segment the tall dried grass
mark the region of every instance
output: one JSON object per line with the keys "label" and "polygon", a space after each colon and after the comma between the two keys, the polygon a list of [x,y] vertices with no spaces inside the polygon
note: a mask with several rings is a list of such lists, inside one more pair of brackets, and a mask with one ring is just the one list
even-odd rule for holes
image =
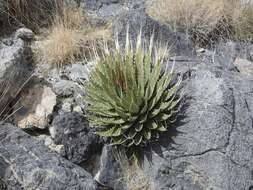
{"label": "tall dried grass", "polygon": [[236,36],[242,38],[246,36],[252,35],[252,30],[253,26],[252,22],[253,18],[253,8],[252,3],[248,2],[249,3],[236,0],[176,0],[178,1],[170,0],[156,0],[147,10],[148,14],[155,19],[169,26],[172,30],[176,31],[185,32],[191,36],[196,42],[205,42],[213,38],[234,37]]}
{"label": "tall dried grass", "polygon": [[62,0],[10,0],[6,0],[5,7],[6,5],[6,14],[8,15],[10,23],[13,20],[20,23],[24,24],[30,28],[36,31],[39,30],[41,26],[48,25],[49,22],[53,14],[54,10],[61,1]]}
{"label": "tall dried grass", "polygon": [[53,17],[52,24],[49,28],[46,29],[45,35],[42,39],[38,44],[37,53],[37,57],[41,62],[49,63],[54,65],[61,66],[66,63],[72,63],[78,58],[85,56],[87,49],[89,49],[93,42],[100,39],[107,39],[110,37],[110,33],[107,29],[103,28],[99,28],[93,27],[89,24],[87,17],[81,9],[76,7],[71,6],[67,4],[63,4],[62,6],[57,9],[56,13]]}

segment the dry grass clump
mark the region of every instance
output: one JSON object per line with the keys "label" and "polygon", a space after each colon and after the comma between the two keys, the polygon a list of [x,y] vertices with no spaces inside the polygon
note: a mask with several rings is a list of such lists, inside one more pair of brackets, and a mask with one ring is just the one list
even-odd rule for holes
{"label": "dry grass clump", "polygon": [[38,58],[43,62],[53,64],[60,66],[66,63],[71,63],[77,59],[85,55],[86,52],[94,41],[101,39],[109,38],[110,34],[109,34],[108,30],[104,29],[95,28],[90,25],[87,20],[87,17],[80,8],[75,7],[65,4],[58,8],[53,18],[52,25],[46,30],[45,35],[39,43],[36,53]]}
{"label": "dry grass clump", "polygon": [[224,4],[222,0],[176,0],[178,1],[170,0],[156,0],[152,6],[148,10],[148,12],[151,16],[169,26],[170,26],[173,31],[183,31],[191,34],[192,35],[196,35],[200,38],[204,38],[207,34],[213,30],[221,19],[223,15]]}
{"label": "dry grass clump", "polygon": [[61,1],[62,0],[10,0],[5,0],[6,12],[7,16],[8,15],[10,23],[13,20],[21,23],[24,24],[30,28],[34,30],[38,30],[41,26],[48,24],[49,21],[52,15],[53,11]]}
{"label": "dry grass clump", "polygon": [[148,9],[149,15],[154,18],[169,26],[172,30],[176,31],[185,32],[191,36],[196,42],[203,42],[210,40],[211,38],[224,37],[226,38],[228,32],[232,36],[234,30],[235,36],[240,36],[241,38],[246,35],[252,34],[253,6],[248,3],[242,3],[242,1],[236,0],[176,0],[178,1],[170,0],[156,0]]}
{"label": "dry grass clump", "polygon": [[150,180],[141,168],[137,168],[132,166],[130,166],[125,173],[126,177],[125,176],[125,180],[127,187],[128,190],[156,190],[154,183]]}
{"label": "dry grass clump", "polygon": [[226,7],[225,11],[227,19],[231,22],[231,26],[233,27],[233,36],[235,39],[242,40],[247,40],[252,41],[253,39],[253,2],[251,1],[244,1],[244,3],[241,2],[243,1],[235,0],[226,0]]}
{"label": "dry grass clump", "polygon": [[145,172],[139,164],[138,162],[133,162],[128,160],[126,155],[125,152],[119,151],[114,151],[113,153],[116,160],[116,162],[118,162],[121,169],[123,175],[121,179],[118,180],[122,181],[122,183],[126,185],[127,189],[128,190],[155,190],[157,189],[155,184],[147,174],[145,174]]}

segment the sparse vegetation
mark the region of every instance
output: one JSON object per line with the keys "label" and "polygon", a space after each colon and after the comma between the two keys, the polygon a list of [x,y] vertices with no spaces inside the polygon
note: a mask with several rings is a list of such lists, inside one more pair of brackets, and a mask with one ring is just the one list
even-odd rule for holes
{"label": "sparse vegetation", "polygon": [[92,123],[105,127],[96,133],[101,136],[109,137],[114,145],[118,145],[126,148],[129,153],[129,157],[137,158],[135,151],[137,147],[146,147],[151,141],[155,141],[159,138],[159,134],[167,130],[175,120],[178,104],[180,101],[176,94],[180,81],[173,85],[171,83],[173,73],[164,73],[162,69],[165,53],[157,52],[157,48],[153,45],[152,37],[148,49],[143,43],[140,34],[136,43],[136,47],[132,48],[132,43],[127,35],[125,48],[121,48],[116,40],[114,52],[109,50],[106,44],[103,49],[103,56],[98,58],[98,62],[92,74],[89,82],[86,88],[87,94],[86,101],[89,105],[88,110],[88,118]]}
{"label": "sparse vegetation", "polygon": [[131,163],[129,162],[125,153],[121,151],[117,151],[119,152],[114,152],[114,156],[119,164],[120,167],[123,175],[121,179],[118,180],[125,184],[126,184],[127,189],[130,190],[155,190],[157,189],[155,184],[151,179],[140,166],[135,163]]}
{"label": "sparse vegetation", "polygon": [[109,38],[110,34],[108,30],[104,28],[94,28],[88,23],[87,18],[83,11],[79,8],[75,7],[65,4],[63,6],[59,7],[56,13],[53,17],[52,25],[46,30],[45,35],[38,43],[37,56],[38,59],[43,62],[53,64],[60,66],[65,63],[71,63],[79,57],[84,57],[87,49],[91,47],[94,41],[101,39],[105,39]]}
{"label": "sparse vegetation", "polygon": [[242,4],[241,1],[231,0],[229,1],[227,0],[226,8],[227,12],[226,16],[228,20],[230,20],[232,26],[234,31],[233,32],[233,37],[238,40],[243,40],[252,41],[253,39],[253,2],[249,1]]}
{"label": "sparse vegetation", "polygon": [[253,18],[253,7],[252,3],[244,3],[244,5],[241,1],[229,0],[179,0],[175,1],[171,0],[158,0],[154,1],[153,5],[148,8],[148,13],[154,18],[169,26],[172,30],[177,31],[186,32],[197,43],[207,43],[214,38],[214,39],[232,37],[232,38],[236,37],[242,39],[252,37],[253,30],[253,26],[252,22]]}
{"label": "sparse vegetation", "polygon": [[17,97],[12,97],[12,93],[16,93],[14,92],[13,92],[9,83],[7,82],[5,83],[1,83],[0,92],[0,122],[4,122],[10,118],[13,114],[13,113],[17,111],[18,110],[13,110],[13,107],[18,100],[17,101]]}
{"label": "sparse vegetation", "polygon": [[9,17],[10,23],[12,19],[13,20],[20,23],[24,24],[30,28],[37,31],[39,30],[41,26],[48,25],[53,15],[56,8],[57,7],[62,3],[62,0],[45,0],[41,1],[27,0],[6,0],[6,13]]}
{"label": "sparse vegetation", "polygon": [[126,182],[127,188],[129,190],[156,190],[155,185],[145,173],[142,169],[137,166],[126,165],[125,167],[125,171],[123,172],[125,176],[124,178],[125,184]]}

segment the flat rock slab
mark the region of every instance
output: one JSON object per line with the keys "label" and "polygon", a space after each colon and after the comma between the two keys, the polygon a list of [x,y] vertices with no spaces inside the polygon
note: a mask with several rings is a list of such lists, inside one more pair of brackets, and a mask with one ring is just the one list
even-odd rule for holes
{"label": "flat rock slab", "polygon": [[9,124],[1,124],[0,129],[0,183],[3,187],[6,186],[8,190],[58,190],[96,190],[97,188],[96,184],[89,173],[80,167],[73,164],[65,159],[50,151],[44,146],[42,142],[36,140],[18,128]]}

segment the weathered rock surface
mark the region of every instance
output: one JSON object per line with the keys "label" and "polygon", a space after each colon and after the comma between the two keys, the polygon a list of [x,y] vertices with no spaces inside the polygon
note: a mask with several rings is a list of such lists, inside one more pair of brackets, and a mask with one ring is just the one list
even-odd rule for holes
{"label": "weathered rock surface", "polygon": [[24,190],[28,189],[45,190],[43,189],[53,190],[57,189],[62,190],[66,189],[71,190],[97,190],[97,187],[90,174],[83,169],[77,166],[54,153],[50,152],[41,142],[36,140],[21,130],[9,124],[2,124],[0,127],[0,180],[6,185],[8,190]]}
{"label": "weathered rock surface", "polygon": [[100,160],[100,169],[96,175],[95,178],[98,183],[107,187],[110,187],[114,189],[119,189],[123,190],[125,189],[125,185],[123,179],[122,169],[120,165],[114,157],[115,153],[113,150],[112,146],[111,146],[107,145],[109,146],[104,146]]}
{"label": "weathered rock surface", "polygon": [[81,114],[74,112],[64,113],[56,116],[50,128],[50,133],[52,137],[55,144],[63,145],[65,150],[65,157],[69,160],[75,163],[79,164],[89,159],[96,153],[100,151],[101,147],[101,142],[97,135],[95,135],[94,130],[89,124],[85,117]]}
{"label": "weathered rock surface", "polygon": [[234,64],[242,74],[250,76],[253,76],[253,62],[250,61],[246,59],[242,59],[238,57],[234,62]]}
{"label": "weathered rock surface", "polygon": [[18,37],[15,37],[6,39],[0,41],[0,94],[3,95],[1,99],[0,106],[0,112],[4,111],[7,112],[10,108],[8,107],[11,102],[16,96],[32,73],[32,66],[29,62],[29,56],[32,54],[27,44],[27,42]]}
{"label": "weathered rock surface", "polygon": [[46,128],[48,125],[49,116],[53,113],[54,108],[56,105],[56,96],[50,87],[44,86],[46,85],[34,84],[36,85],[29,86],[29,88],[22,93],[19,101],[14,108],[15,110],[19,110],[15,113],[14,118],[14,120],[17,125],[22,128],[26,128],[30,126],[41,128]]}

